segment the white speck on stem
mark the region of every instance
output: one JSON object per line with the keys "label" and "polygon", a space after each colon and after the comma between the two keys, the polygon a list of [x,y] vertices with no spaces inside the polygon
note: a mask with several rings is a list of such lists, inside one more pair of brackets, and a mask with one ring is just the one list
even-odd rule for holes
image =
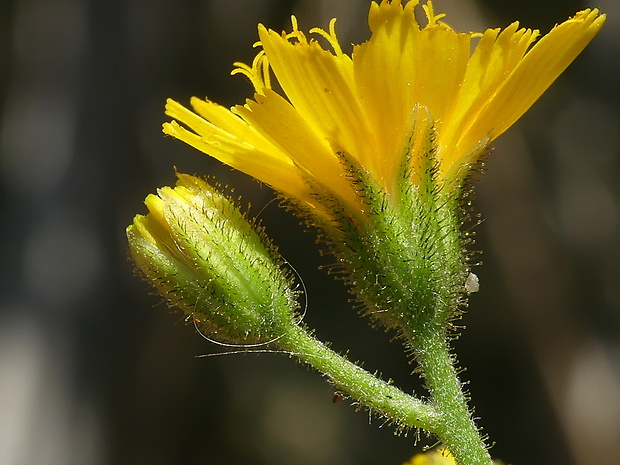
{"label": "white speck on stem", "polygon": [[473,273],[470,272],[465,281],[465,288],[468,293],[478,292],[480,288],[479,279],[477,275]]}

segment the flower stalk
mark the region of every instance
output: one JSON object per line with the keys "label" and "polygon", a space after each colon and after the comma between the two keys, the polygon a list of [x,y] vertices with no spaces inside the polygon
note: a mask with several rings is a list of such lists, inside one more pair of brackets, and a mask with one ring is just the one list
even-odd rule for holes
{"label": "flower stalk", "polygon": [[358,403],[366,407],[379,416],[387,419],[402,429],[418,428],[432,433],[440,430],[440,412],[432,405],[405,393],[396,387],[382,380],[346,359],[333,351],[302,328],[297,326],[277,341],[277,345],[282,349],[289,351],[301,360],[325,375],[334,386],[344,392]]}
{"label": "flower stalk", "polygon": [[415,356],[425,380],[430,395],[431,403],[439,413],[439,418],[436,433],[442,443],[452,454],[458,464],[477,465],[491,465],[492,463],[487,447],[473,420],[462,385],[457,375],[454,358],[451,354],[444,328],[436,325],[429,325],[409,336],[410,344],[416,347]]}

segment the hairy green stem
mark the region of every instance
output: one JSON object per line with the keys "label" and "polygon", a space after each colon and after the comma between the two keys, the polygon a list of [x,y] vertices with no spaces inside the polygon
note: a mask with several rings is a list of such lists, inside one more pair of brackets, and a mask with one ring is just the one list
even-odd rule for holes
{"label": "hairy green stem", "polygon": [[431,396],[431,400],[439,416],[438,426],[435,431],[441,441],[450,451],[459,465],[492,465],[492,461],[485,444],[472,418],[471,413],[467,405],[467,399],[455,368],[453,358],[450,354],[450,348],[446,338],[445,329],[440,327],[428,327],[409,336],[411,340],[417,348],[415,352]]}
{"label": "hairy green stem", "polygon": [[416,427],[432,432],[437,432],[437,414],[433,407],[416,398],[409,395],[392,385],[380,379],[338,354],[316,339],[301,327],[294,326],[276,342],[280,347],[290,352],[306,363],[322,373],[339,389],[347,393],[362,404],[375,412],[392,420],[401,427],[410,428]]}

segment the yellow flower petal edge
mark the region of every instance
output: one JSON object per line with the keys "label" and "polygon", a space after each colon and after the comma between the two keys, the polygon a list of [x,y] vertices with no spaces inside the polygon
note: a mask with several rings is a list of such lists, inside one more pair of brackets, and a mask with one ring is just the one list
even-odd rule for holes
{"label": "yellow flower petal edge", "polygon": [[[413,15],[419,1],[382,0],[371,4],[368,20],[372,36],[365,43],[355,46],[351,55],[343,53],[335,33],[335,19],[326,31],[315,27],[308,36],[298,29],[296,18],[292,17],[293,31],[278,33],[259,24],[259,51],[252,65],[238,64],[233,74],[246,74],[255,88],[254,98],[230,110],[207,100],[192,98],[192,111],[169,99],[165,112],[176,121],[164,124],[164,132],[267,184],[296,202],[320,209],[313,187],[318,185],[338,201],[355,209],[359,203],[355,183],[351,181],[343,156],[361,166],[389,198],[395,193],[403,159],[403,148],[412,147],[412,120],[422,107],[427,109],[435,131],[434,149],[439,176],[445,184],[458,189],[469,171],[491,142],[518,120],[590,42],[606,20],[597,9],[587,9],[555,27],[537,42],[538,31],[521,28],[516,22],[503,29],[489,29],[482,33],[457,33],[443,21],[444,14],[435,14],[431,0],[422,6],[428,19],[423,28]],[[413,168],[421,164],[416,154],[409,154]],[[419,178],[414,171],[411,182],[415,185]]]}
{"label": "yellow flower petal edge", "polygon": [[403,465],[457,465],[453,457],[448,450],[442,447],[440,447],[434,450],[419,454],[417,454],[410,460],[404,463]]}

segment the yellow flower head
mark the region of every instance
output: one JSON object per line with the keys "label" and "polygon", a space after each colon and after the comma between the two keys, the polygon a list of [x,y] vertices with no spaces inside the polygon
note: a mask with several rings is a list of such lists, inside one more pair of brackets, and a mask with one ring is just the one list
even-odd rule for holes
{"label": "yellow flower head", "polygon": [[443,447],[438,448],[421,454],[417,454],[410,460],[402,465],[457,465],[452,455],[448,450]]}
{"label": "yellow flower head", "polygon": [[372,35],[365,43],[355,46],[351,56],[343,53],[335,33],[335,20],[331,21],[328,30],[312,29],[309,36],[298,29],[296,19],[292,18],[292,33],[278,33],[259,24],[260,50],[251,66],[237,63],[234,72],[248,76],[255,89],[254,98],[229,110],[208,100],[191,99],[192,111],[169,99],[165,112],[176,121],[164,124],[164,132],[268,184],[289,198],[316,209],[318,202],[313,194],[313,185],[320,185],[345,205],[355,207],[359,201],[355,184],[351,182],[343,156],[359,165],[389,197],[396,189],[405,151],[415,168],[409,171],[414,185],[418,182],[415,167],[422,165],[419,159],[428,148],[420,134],[432,130],[433,150],[439,178],[458,189],[469,170],[492,141],[505,131],[526,111],[577,56],[600,29],[605,19],[595,8],[582,11],[556,27],[537,42],[538,31],[519,27],[517,21],[504,29],[489,29],[482,33],[457,33],[440,19],[445,15],[434,13],[431,1],[422,6],[428,22],[422,28],[413,14],[419,1],[382,0],[371,4],[368,21]]}

